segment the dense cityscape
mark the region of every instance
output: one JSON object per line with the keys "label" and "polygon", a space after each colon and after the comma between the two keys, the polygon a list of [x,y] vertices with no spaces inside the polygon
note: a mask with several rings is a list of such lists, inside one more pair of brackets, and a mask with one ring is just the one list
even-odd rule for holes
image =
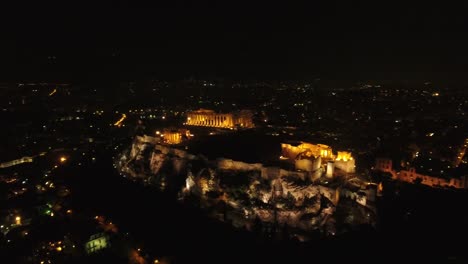
{"label": "dense cityscape", "polygon": [[[179,239],[186,241],[210,229],[201,230],[191,224],[207,221],[227,233],[226,240],[262,241],[264,247],[291,247],[297,243],[312,245],[322,240],[332,244],[349,237],[361,237],[362,246],[403,234],[409,244],[429,228],[434,237],[447,240],[467,233],[459,228],[466,219],[459,209],[467,195],[466,124],[467,98],[462,89],[442,89],[428,82],[408,87],[385,84],[357,84],[346,89],[325,87],[326,82],[301,83],[235,82],[229,84],[232,90],[243,89],[242,94],[260,93],[244,101],[227,94],[215,95],[216,86],[228,84],[215,81],[190,79],[179,81],[146,81],[121,83],[114,100],[105,99],[92,86],[49,83],[2,83],[2,114],[9,124],[1,132],[8,141],[2,141],[2,248],[21,262],[77,262],[113,258],[117,261],[128,258],[145,263],[181,256],[173,243],[182,243],[180,249],[198,251],[197,246],[184,245]],[[432,244],[445,258],[462,246],[448,241],[444,245]],[[161,219],[154,219],[153,210],[160,214],[175,214]],[[379,103],[378,111],[367,111],[363,107]],[[154,227],[154,225],[169,225],[170,220],[180,223],[173,227]],[[147,225],[142,230],[133,226],[141,221]],[[437,203],[443,215],[432,210]],[[419,111],[414,112],[412,102],[417,102]],[[177,89],[185,90],[184,95],[173,93]],[[146,232],[154,233],[155,237],[148,237]],[[155,98],[153,105],[148,98]]]}
{"label": "dense cityscape", "polygon": [[0,123],[0,259],[6,263],[219,263],[404,262],[466,263],[468,257],[463,240],[468,236],[466,206],[468,199],[468,93],[466,40],[462,39],[468,25],[464,10],[443,6],[389,6],[348,4],[344,6],[323,3],[240,6],[179,3],[137,7],[121,2],[101,13],[59,12],[55,6],[43,12],[25,12],[12,27],[15,37],[0,44]]}

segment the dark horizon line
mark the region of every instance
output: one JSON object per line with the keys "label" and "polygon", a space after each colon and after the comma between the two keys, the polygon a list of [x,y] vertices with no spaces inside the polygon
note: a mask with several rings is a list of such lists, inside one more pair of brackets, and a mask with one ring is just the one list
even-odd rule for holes
{"label": "dark horizon line", "polygon": [[[263,82],[268,84],[283,83],[302,83],[317,84],[321,83],[325,85],[336,84],[345,84],[354,86],[359,84],[384,85],[420,85],[429,84],[433,85],[468,86],[468,78],[459,79],[447,78],[443,79],[439,78],[426,79],[418,78],[354,78],[350,77],[340,78],[332,78],[322,75],[317,74],[310,77],[271,78],[258,75],[254,76],[235,77],[229,76],[222,76],[218,74],[200,74],[196,73],[186,74],[166,74],[140,74],[136,73],[125,76],[118,75],[107,76],[89,75],[83,78],[64,77],[63,75],[60,77],[30,77],[0,78],[0,83],[52,83],[75,84],[87,84],[108,82],[113,83],[129,82],[133,81],[137,82],[158,81],[176,82],[185,81],[205,81],[242,83],[243,81],[247,84],[257,82]],[[345,88],[353,88],[351,87],[342,87]]]}

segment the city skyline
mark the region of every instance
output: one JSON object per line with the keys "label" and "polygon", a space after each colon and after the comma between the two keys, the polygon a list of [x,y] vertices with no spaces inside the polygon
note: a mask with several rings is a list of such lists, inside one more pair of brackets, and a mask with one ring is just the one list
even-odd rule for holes
{"label": "city skyline", "polygon": [[66,3],[39,2],[35,4],[13,3],[1,9],[2,40],[0,44],[0,259],[9,263],[268,263],[283,260],[287,263],[400,261],[467,263],[468,257],[463,241],[468,237],[466,203],[468,196],[468,54],[468,4],[373,2],[299,1],[278,3],[251,1],[247,3],[220,1],[216,3],[175,0],[146,4],[127,1],[105,1],[90,6]]}

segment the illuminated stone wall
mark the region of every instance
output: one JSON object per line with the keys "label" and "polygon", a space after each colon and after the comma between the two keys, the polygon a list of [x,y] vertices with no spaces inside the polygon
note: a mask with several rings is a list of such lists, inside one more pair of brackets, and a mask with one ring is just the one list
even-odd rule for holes
{"label": "illuminated stone wall", "polygon": [[335,161],[345,161],[345,162],[349,160],[353,160],[353,157],[352,157],[350,152],[342,151],[338,151],[336,156]]}
{"label": "illuminated stone wall", "polygon": [[263,169],[263,165],[259,163],[254,163],[252,164],[239,161],[235,161],[231,159],[222,159],[222,158],[217,160],[217,167],[220,169],[231,170],[250,171],[255,170],[259,171]]}
{"label": "illuminated stone wall", "polygon": [[333,178],[334,174],[335,167],[335,163],[331,161],[329,161],[327,162],[326,173],[326,177],[329,178]]}
{"label": "illuminated stone wall", "polygon": [[166,145],[156,144],[155,146],[155,150],[157,150],[166,155],[174,156],[185,159],[192,160],[196,159],[197,156],[189,153],[183,150],[178,149],[170,147]]}
{"label": "illuminated stone wall", "polygon": [[263,167],[261,171],[261,177],[267,179],[275,179],[280,177],[280,168],[278,167]]}
{"label": "illuminated stone wall", "polygon": [[[283,143],[281,144],[282,152],[282,158],[285,158],[295,162],[296,169],[304,170],[308,171],[312,171],[316,170],[317,164],[320,168],[322,160],[327,161],[335,161],[334,166],[338,169],[342,170],[347,173],[355,173],[355,161],[350,152],[342,151],[338,151],[335,156],[331,147],[323,144],[314,144],[302,142],[298,145],[294,146],[290,144]],[[317,162],[318,158],[320,158],[319,162]],[[310,162],[306,161],[310,159]]]}
{"label": "illuminated stone wall", "polygon": [[165,129],[161,135],[162,138],[164,143],[173,145],[174,144],[178,144],[182,143],[185,139],[189,139],[191,136],[190,131],[186,129]]}
{"label": "illuminated stone wall", "polygon": [[354,159],[350,159],[348,160],[335,160],[335,162],[334,163],[336,168],[341,170],[347,173],[354,173],[355,171],[355,161]]}
{"label": "illuminated stone wall", "polygon": [[150,167],[151,173],[156,174],[158,173],[162,166],[165,160],[165,155],[161,153],[153,152],[151,156],[150,163]]}
{"label": "illuminated stone wall", "polygon": [[326,145],[320,144],[313,144],[302,142],[299,146],[294,146],[290,144],[283,143],[281,144],[282,150],[282,156],[292,160],[297,159],[300,154],[302,158],[315,157],[327,158],[331,159],[334,158],[333,151],[332,153],[332,148]]}
{"label": "illuminated stone wall", "polygon": [[141,154],[148,145],[154,145],[159,143],[160,139],[156,137],[153,137],[145,135],[143,136],[136,136],[131,147],[130,158],[135,159],[139,158],[139,154]]}
{"label": "illuminated stone wall", "polygon": [[321,165],[321,157],[317,157],[319,158],[311,159],[303,159],[295,160],[295,168],[301,170],[309,172],[313,172],[319,169]]}
{"label": "illuminated stone wall", "polygon": [[237,127],[246,128],[250,128],[254,127],[252,119],[252,113],[247,110],[243,110],[238,112],[232,113],[216,113],[214,110],[200,109],[198,110],[187,113],[187,118],[186,125],[197,126],[215,127],[222,128],[229,128],[229,129]]}
{"label": "illuminated stone wall", "polygon": [[308,172],[300,171],[291,171],[279,168],[280,167],[262,167],[261,172],[261,177],[267,179],[277,179],[283,177],[290,176],[295,178],[299,178],[304,180],[309,175]]}
{"label": "illuminated stone wall", "polygon": [[164,142],[168,144],[180,144],[182,141],[182,134],[178,132],[166,132],[168,133],[164,133]]}

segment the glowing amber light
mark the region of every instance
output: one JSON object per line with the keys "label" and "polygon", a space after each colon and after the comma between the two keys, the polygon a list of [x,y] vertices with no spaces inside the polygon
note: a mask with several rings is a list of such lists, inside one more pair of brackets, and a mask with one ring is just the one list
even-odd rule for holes
{"label": "glowing amber light", "polygon": [[379,183],[378,186],[378,191],[381,192],[383,191],[383,187],[382,183]]}
{"label": "glowing amber light", "polygon": [[62,251],[62,247],[58,247],[55,249],[59,252]]}
{"label": "glowing amber light", "polygon": [[60,158],[60,162],[63,163],[68,160],[67,159],[67,158],[63,156],[61,157]]}
{"label": "glowing amber light", "polygon": [[21,217],[20,216],[16,216],[15,219],[15,224],[17,225],[21,225]]}
{"label": "glowing amber light", "polygon": [[54,89],[50,94],[49,92],[49,96],[50,96],[54,95],[57,91],[57,89]]}
{"label": "glowing amber light", "polygon": [[122,123],[126,118],[127,117],[126,114],[122,114],[122,116],[115,124],[114,122],[114,126],[116,126],[120,127],[122,124]]}

